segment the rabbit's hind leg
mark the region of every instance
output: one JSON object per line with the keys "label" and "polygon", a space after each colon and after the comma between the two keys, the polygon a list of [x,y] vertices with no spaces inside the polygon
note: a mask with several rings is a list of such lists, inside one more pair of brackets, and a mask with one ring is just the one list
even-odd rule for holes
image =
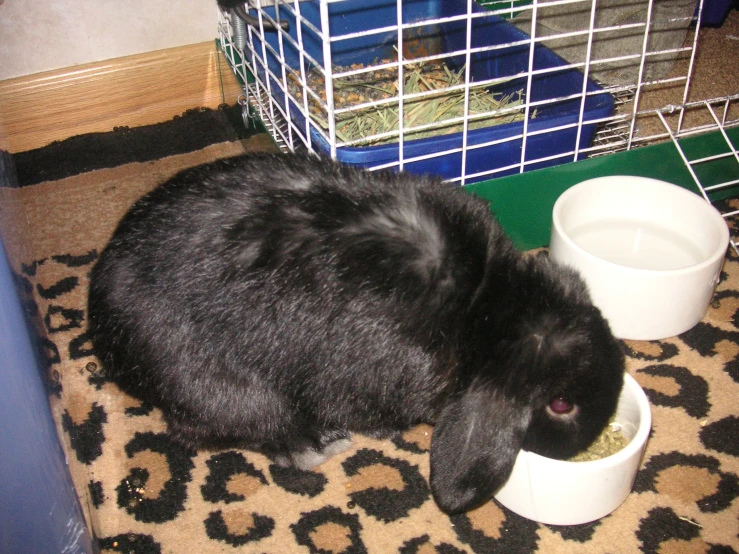
{"label": "rabbit's hind leg", "polygon": [[215,449],[229,447],[237,445],[241,442],[230,434],[218,429],[206,425],[195,419],[178,417],[174,414],[165,412],[164,416],[167,423],[168,431],[170,436],[176,442],[188,448],[197,450],[201,448],[210,449]]}
{"label": "rabbit's hind leg", "polygon": [[352,442],[350,433],[342,430],[327,429],[316,432],[317,437],[297,441],[291,444],[290,448],[281,453],[274,455],[273,458],[278,465],[285,466],[293,466],[303,470],[309,470],[320,465],[330,458],[351,448]]}

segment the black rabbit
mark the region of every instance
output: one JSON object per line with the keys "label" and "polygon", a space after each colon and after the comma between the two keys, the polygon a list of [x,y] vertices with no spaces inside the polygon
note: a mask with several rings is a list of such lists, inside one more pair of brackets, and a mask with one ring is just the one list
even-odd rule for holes
{"label": "black rabbit", "polygon": [[277,460],[307,469],[350,445],[350,431],[382,437],[421,422],[435,423],[430,452],[432,492],[440,508],[450,513],[465,511],[487,500],[506,480],[521,447],[552,457],[567,457],[587,446],[603,429],[615,408],[623,380],[624,363],[621,349],[577,274],[542,257],[518,253],[494,219],[485,201],[435,179],[387,172],[365,172],[311,156],[260,154],[229,159],[186,170],[140,199],[126,214],[92,271],[89,295],[89,330],[96,352],[110,377],[127,391],[163,409],[173,436],[191,446],[241,445],[263,451]]}

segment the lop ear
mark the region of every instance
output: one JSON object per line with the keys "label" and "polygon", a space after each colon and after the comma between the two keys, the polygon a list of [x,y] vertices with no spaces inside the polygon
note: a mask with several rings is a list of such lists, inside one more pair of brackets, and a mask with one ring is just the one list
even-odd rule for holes
{"label": "lop ear", "polygon": [[476,507],[488,500],[508,479],[532,417],[530,409],[497,391],[490,391],[485,387],[470,390],[444,408],[433,431],[430,455],[430,485],[435,500],[441,509],[450,514],[464,512]]}

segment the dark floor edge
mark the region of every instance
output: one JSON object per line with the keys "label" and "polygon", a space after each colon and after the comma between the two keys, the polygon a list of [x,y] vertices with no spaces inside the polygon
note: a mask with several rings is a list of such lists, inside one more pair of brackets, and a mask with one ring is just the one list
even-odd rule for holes
{"label": "dark floor edge", "polygon": [[174,155],[193,152],[214,144],[245,139],[259,132],[248,128],[243,123],[240,105],[224,105],[215,110],[206,108],[189,110],[169,121],[135,128],[119,127],[110,132],[85,134],[54,142],[44,147],[14,154],[8,163],[3,157],[3,169],[15,167],[15,179],[5,179],[4,186],[28,186],[48,181],[61,179],[94,170],[115,167],[129,163],[150,161]]}
{"label": "dark floor edge", "polygon": [[0,187],[18,187],[17,176],[13,156],[7,152],[0,150]]}

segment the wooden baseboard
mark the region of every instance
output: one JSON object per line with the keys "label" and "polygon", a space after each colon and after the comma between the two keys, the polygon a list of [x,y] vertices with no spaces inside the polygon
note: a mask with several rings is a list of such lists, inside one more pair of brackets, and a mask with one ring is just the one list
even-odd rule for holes
{"label": "wooden baseboard", "polygon": [[0,81],[0,148],[13,153],[41,147],[53,141],[84,133],[109,131],[118,126],[134,127],[166,121],[190,109],[203,107],[214,108],[223,103],[233,104],[241,92],[239,84],[213,41],[157,51]]}

